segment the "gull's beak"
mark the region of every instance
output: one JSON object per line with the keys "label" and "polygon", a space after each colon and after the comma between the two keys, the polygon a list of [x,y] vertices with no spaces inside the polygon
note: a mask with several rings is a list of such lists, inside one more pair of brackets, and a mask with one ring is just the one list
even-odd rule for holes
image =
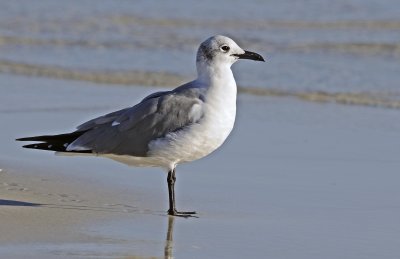
{"label": "gull's beak", "polygon": [[233,54],[233,56],[235,56],[239,58],[240,59],[248,59],[252,60],[265,62],[264,58],[260,55],[254,52],[244,50],[246,51],[242,54]]}

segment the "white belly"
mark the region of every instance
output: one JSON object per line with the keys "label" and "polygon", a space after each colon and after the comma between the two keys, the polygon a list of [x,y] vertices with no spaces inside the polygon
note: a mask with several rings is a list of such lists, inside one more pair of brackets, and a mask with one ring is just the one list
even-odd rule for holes
{"label": "white belly", "polygon": [[211,108],[207,113],[207,114],[199,123],[193,124],[182,130],[169,134],[164,138],[153,141],[149,144],[150,151],[149,154],[150,157],[161,157],[168,160],[170,164],[175,164],[196,160],[208,155],[222,145],[232,130],[234,124],[236,111],[235,107],[230,107],[230,109],[224,110],[216,110]]}

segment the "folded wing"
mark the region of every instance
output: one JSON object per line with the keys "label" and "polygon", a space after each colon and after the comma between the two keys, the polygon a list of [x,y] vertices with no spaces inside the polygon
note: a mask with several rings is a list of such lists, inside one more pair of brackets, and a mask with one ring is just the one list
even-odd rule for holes
{"label": "folded wing", "polygon": [[132,107],[108,114],[97,118],[80,125],[77,129],[79,131],[84,131],[84,133],[76,139],[67,147],[66,151],[76,152],[90,150],[95,153],[140,156],[146,156],[149,148],[148,144],[153,140],[164,137],[166,134],[177,131],[199,121],[203,116],[203,89],[191,88],[175,91],[155,93],[147,97],[140,103]]}

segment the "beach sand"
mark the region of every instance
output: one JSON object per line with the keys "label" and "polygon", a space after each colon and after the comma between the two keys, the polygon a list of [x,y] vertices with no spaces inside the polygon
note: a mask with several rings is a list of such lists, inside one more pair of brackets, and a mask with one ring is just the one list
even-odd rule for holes
{"label": "beach sand", "polygon": [[400,123],[398,110],[313,103],[288,98],[239,95],[238,116],[234,131],[223,147],[205,159],[179,166],[177,172],[177,207],[183,210],[197,210],[199,218],[171,218],[166,215],[167,201],[166,174],[157,168],[131,168],[106,159],[91,157],[69,157],[55,156],[49,152],[22,149],[14,138],[47,133],[62,133],[92,117],[134,104],[147,94],[158,89],[141,87],[104,86],[81,82],[12,76],[2,74],[0,80],[9,85],[1,85],[0,108],[1,133],[0,138],[0,258],[241,258],[397,258],[400,254],[400,210],[399,137]]}

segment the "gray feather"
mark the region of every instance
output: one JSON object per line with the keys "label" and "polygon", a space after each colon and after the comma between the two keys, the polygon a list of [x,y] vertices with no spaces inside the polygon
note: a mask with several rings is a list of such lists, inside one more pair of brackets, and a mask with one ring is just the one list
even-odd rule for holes
{"label": "gray feather", "polygon": [[[89,149],[96,153],[141,156],[146,156],[148,149],[148,144],[153,140],[164,137],[168,133],[177,131],[199,121],[203,116],[203,105],[205,88],[195,88],[189,83],[171,91],[154,93],[148,96],[135,106],[117,111],[94,119],[78,126],[78,130],[86,130],[86,132],[72,143],[71,147],[80,147],[85,149]],[[191,109],[196,105],[196,109]]]}

